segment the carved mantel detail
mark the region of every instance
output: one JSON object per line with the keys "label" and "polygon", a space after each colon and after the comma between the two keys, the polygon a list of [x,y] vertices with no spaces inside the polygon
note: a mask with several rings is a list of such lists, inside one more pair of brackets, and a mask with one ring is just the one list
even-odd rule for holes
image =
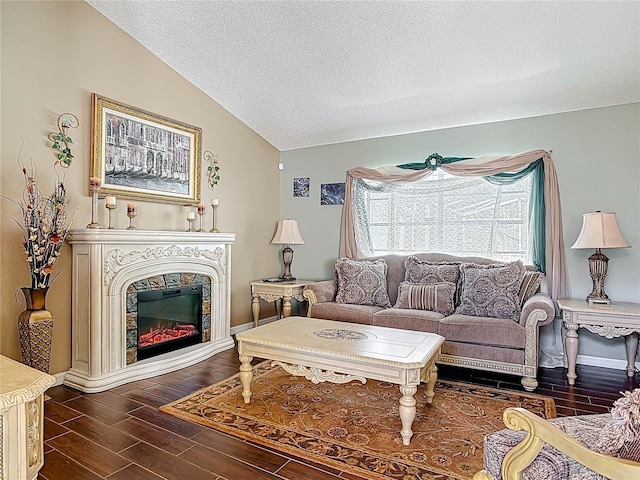
{"label": "carved mantel detail", "polygon": [[104,280],[106,285],[113,279],[119,268],[132,264],[139,261],[162,258],[205,258],[218,264],[224,274],[226,274],[226,261],[224,249],[218,247],[212,250],[201,249],[197,247],[181,247],[174,245],[166,248],[158,247],[148,248],[144,250],[136,250],[126,253],[119,249],[110,250],[105,256],[104,263]]}

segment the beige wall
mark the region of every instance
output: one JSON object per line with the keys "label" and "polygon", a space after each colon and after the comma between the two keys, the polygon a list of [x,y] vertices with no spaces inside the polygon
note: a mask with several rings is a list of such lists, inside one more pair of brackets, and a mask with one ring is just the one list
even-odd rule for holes
{"label": "beige wall", "polygon": [[[24,147],[21,158],[26,163],[31,158],[37,164],[39,185],[46,195],[52,191],[54,153],[45,136],[55,128],[58,114],[71,111],[80,119],[80,127],[70,133],[75,143],[67,187],[72,196],[72,205],[80,206],[72,228],[83,228],[90,220],[90,201],[87,188],[90,165],[90,93],[94,92],[202,128],[203,149],[219,154],[222,180],[213,193],[202,183],[203,204],[209,205],[212,197],[220,198],[219,223],[223,231],[237,233],[232,255],[232,326],[251,322],[249,280],[272,275],[279,270],[278,248],[269,244],[279,217],[278,172],[279,151],[184,79],[85,2],[17,2],[1,1],[1,133],[0,194],[15,199],[21,198],[24,183],[16,160],[24,137]],[[20,215],[18,208],[6,200],[1,200],[0,300],[0,353],[16,359],[20,357],[17,332],[17,317],[23,309],[15,303],[14,292],[20,287],[30,285],[22,245],[21,230],[10,219]],[[70,314],[71,308],[70,247],[66,245],[56,266],[62,273],[50,289],[47,305],[55,318],[51,374],[70,368],[71,342]],[[186,207],[138,202],[137,227],[149,230],[185,230]],[[116,228],[128,225],[124,200],[116,212]],[[101,203],[100,221],[106,223],[106,212]]]}

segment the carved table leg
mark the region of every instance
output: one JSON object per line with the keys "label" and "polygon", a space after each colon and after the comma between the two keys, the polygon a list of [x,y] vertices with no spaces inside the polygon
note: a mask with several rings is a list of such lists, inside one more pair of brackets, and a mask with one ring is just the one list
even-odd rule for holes
{"label": "carved table leg", "polygon": [[564,368],[568,368],[567,356],[566,341],[566,336],[567,330],[565,325],[563,321],[561,328],[561,334],[563,345],[563,364]]}
{"label": "carved table leg", "polygon": [[635,377],[635,359],[638,348],[638,332],[633,332],[625,337],[625,343],[627,358],[627,373],[628,377]]}
{"label": "carved table leg", "polygon": [[417,386],[411,386],[401,385],[400,390],[403,396],[399,399],[399,415],[401,420],[402,428],[400,432],[402,437],[403,445],[410,445],[410,440],[413,435],[411,427],[416,415],[416,402],[414,395],[417,390]]}
{"label": "carved table leg", "polygon": [[260,301],[257,293],[252,293],[252,311],[254,323],[254,327],[257,327],[259,323]]}
{"label": "carved table leg", "polygon": [[241,364],[239,368],[240,372],[239,376],[243,388],[242,392],[242,396],[244,400],[244,403],[250,403],[250,399],[252,394],[250,388],[253,375],[251,362],[253,357],[246,355],[240,355],[239,358]]}
{"label": "carved table leg", "polygon": [[291,296],[286,296],[286,294],[283,298],[283,317],[289,317],[291,314]]}
{"label": "carved table leg", "polygon": [[566,332],[565,344],[568,367],[567,368],[567,376],[569,385],[574,385],[577,377],[575,370],[578,351],[578,336],[577,332],[578,326],[577,324],[565,324]]}
{"label": "carved table leg", "polygon": [[280,319],[281,317],[281,299],[277,299],[274,303],[275,303],[275,306],[277,315],[277,319]]}
{"label": "carved table leg", "polygon": [[427,403],[431,404],[435,395],[434,391],[434,387],[437,380],[437,367],[435,362],[430,365],[425,379],[426,383],[426,390],[425,394]]}

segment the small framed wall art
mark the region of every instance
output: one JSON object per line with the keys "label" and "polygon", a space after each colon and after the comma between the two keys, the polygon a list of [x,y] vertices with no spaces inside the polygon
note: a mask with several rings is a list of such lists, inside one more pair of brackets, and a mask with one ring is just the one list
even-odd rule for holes
{"label": "small framed wall art", "polygon": [[126,198],[184,205],[198,205],[200,198],[201,129],[197,127],[159,115],[92,93],[92,147],[91,168],[92,176],[101,179],[100,196],[111,195]]}
{"label": "small framed wall art", "polygon": [[309,197],[310,183],[310,178],[306,177],[293,178],[293,197]]}
{"label": "small framed wall art", "polygon": [[344,204],[345,188],[345,183],[331,183],[329,184],[321,184],[321,198],[320,205],[339,205]]}

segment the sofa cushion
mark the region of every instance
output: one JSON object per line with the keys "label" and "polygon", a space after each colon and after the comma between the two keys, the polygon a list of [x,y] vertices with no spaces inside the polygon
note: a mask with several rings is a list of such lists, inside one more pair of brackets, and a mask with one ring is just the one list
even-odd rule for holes
{"label": "sofa cushion", "polygon": [[431,333],[437,333],[439,321],[443,318],[443,315],[437,312],[425,310],[414,310],[406,309],[390,308],[388,309],[382,309],[373,315],[373,325],[382,327],[395,328]]}
{"label": "sofa cushion", "polygon": [[518,292],[519,304],[521,310],[525,302],[536,293],[537,293],[544,278],[544,274],[540,272],[536,271],[532,271],[526,270]]}
{"label": "sofa cushion", "polygon": [[630,392],[624,392],[622,397],[614,402],[611,412],[611,419],[602,430],[594,448],[595,451],[603,454],[640,462],[640,387]]}
{"label": "sofa cushion", "polygon": [[456,310],[458,314],[481,316],[497,318],[509,318],[517,322],[520,316],[520,301],[518,297],[518,292],[524,276],[525,268],[521,261],[517,261],[507,264],[500,264],[480,265],[472,263],[464,263],[460,264],[461,274],[461,287],[460,304]]}
{"label": "sofa cushion", "polygon": [[514,322],[510,319],[486,317],[473,316],[454,314],[444,318],[440,321],[437,333],[443,336],[448,341],[453,341],[510,348],[524,349],[526,341],[526,329],[518,323]]}
{"label": "sofa cushion", "polygon": [[333,302],[321,302],[313,304],[310,314],[312,317],[329,320],[344,321],[353,323],[373,325],[373,315],[383,309],[382,307],[365,305],[340,304]]}
{"label": "sofa cushion", "polygon": [[399,289],[398,298],[394,308],[407,309],[427,310],[439,312],[443,315],[450,315],[455,309],[454,300],[454,296],[456,285],[449,282],[445,282],[422,284],[417,284],[406,282],[401,282]]}
{"label": "sofa cushion", "polygon": [[405,274],[404,281],[412,283],[429,283],[450,282],[457,286],[460,274],[460,262],[433,262],[418,259],[416,256],[408,256],[404,262],[405,270]]}
{"label": "sofa cushion", "polygon": [[368,261],[358,261],[345,258],[340,258],[335,263],[335,269],[338,281],[338,289],[335,302],[340,303],[363,305],[371,305],[383,307],[391,307],[391,305],[387,291],[387,283],[386,279],[387,265],[384,260]]}

